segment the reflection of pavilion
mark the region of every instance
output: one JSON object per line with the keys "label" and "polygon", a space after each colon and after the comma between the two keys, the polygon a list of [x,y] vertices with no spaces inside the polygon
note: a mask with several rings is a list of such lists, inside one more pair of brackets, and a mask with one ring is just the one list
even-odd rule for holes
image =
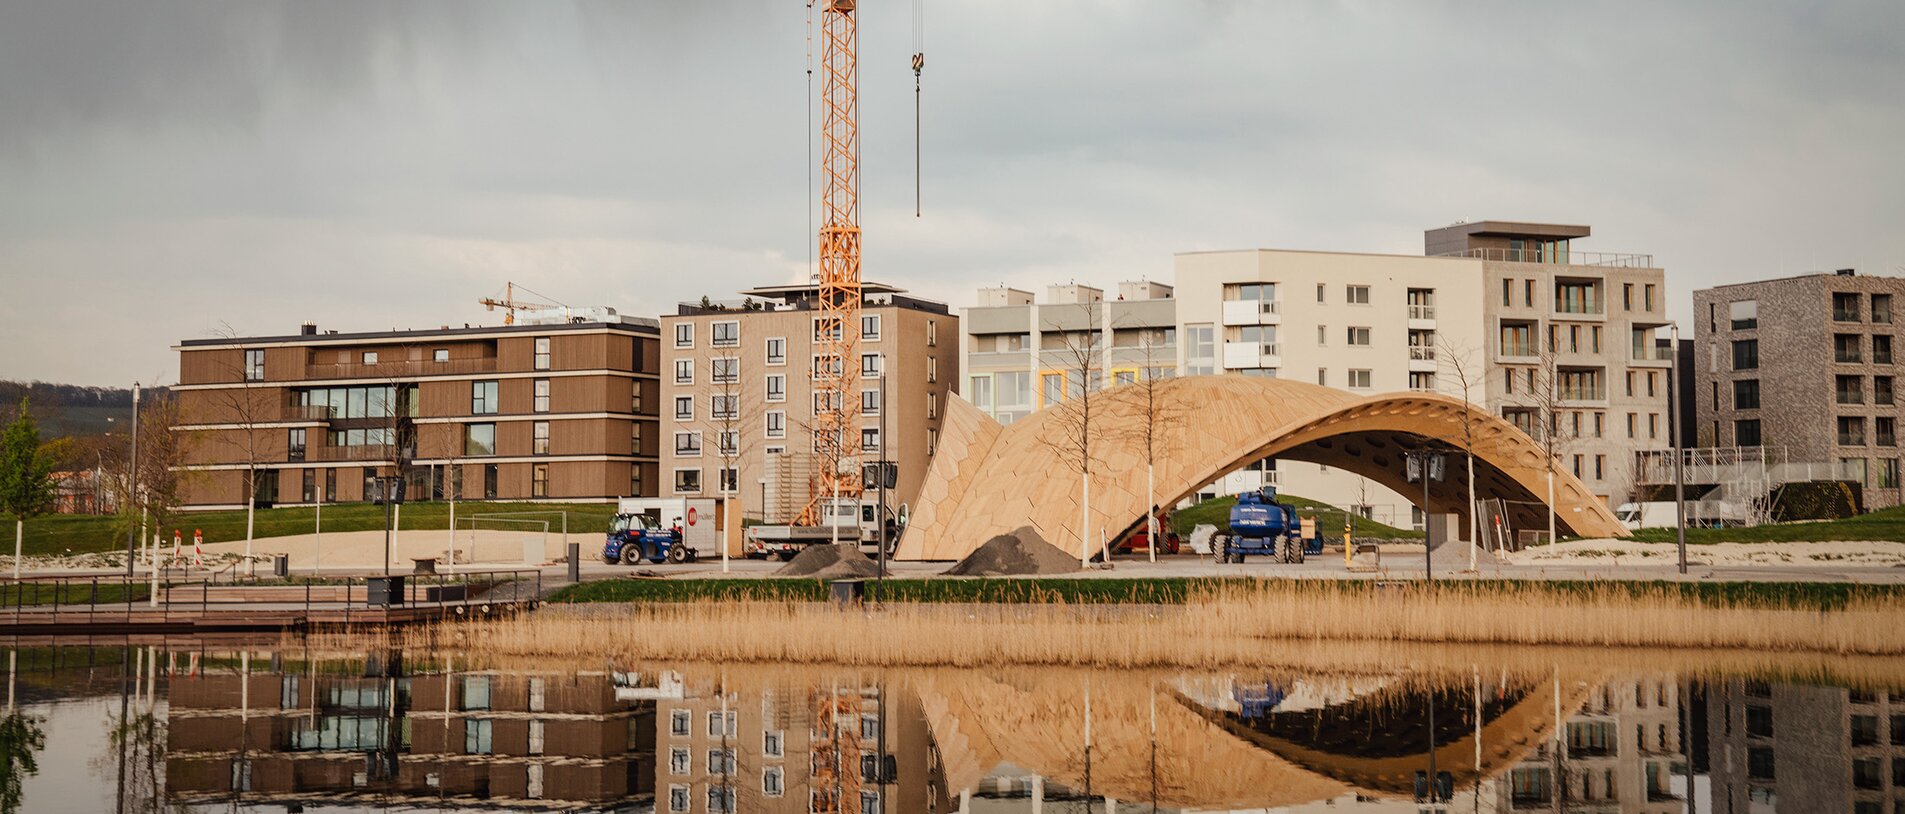
{"label": "reflection of pavilion", "polygon": [[308,664],[254,667],[247,653],[231,669],[171,677],[166,785],[171,803],[245,805],[357,800],[532,810],[606,809],[652,794],[653,706],[616,701],[614,687],[604,674],[403,673],[395,659],[344,674]]}

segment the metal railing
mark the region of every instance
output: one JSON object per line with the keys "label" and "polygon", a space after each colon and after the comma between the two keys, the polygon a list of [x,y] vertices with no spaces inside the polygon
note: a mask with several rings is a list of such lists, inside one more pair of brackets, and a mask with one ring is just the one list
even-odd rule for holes
{"label": "metal railing", "polygon": [[1436,348],[1429,346],[1409,346],[1409,357],[1411,361],[1434,361],[1437,359]]}
{"label": "metal railing", "polygon": [[306,450],[307,461],[392,461],[397,452],[396,445],[384,444],[380,445],[335,446],[309,446]]}
{"label": "metal railing", "polygon": [[1671,361],[1673,357],[1673,348],[1665,346],[1656,346],[1652,347],[1633,347],[1631,357],[1634,361]]}
{"label": "metal railing", "polygon": [[[316,622],[390,622],[392,610],[408,610],[401,621],[485,614],[537,606],[543,593],[542,570],[530,568],[390,575],[403,581],[401,594],[381,600],[371,584],[385,576],[358,576],[329,580],[275,581],[241,576],[233,566],[190,578],[163,574],[154,593],[151,574],[40,576],[0,580],[0,628],[51,625],[192,623],[208,619],[231,625],[282,626],[306,625]],[[514,582],[521,585],[506,592],[498,590]]]}
{"label": "metal railing", "polygon": [[1570,250],[1557,252],[1545,252],[1541,249],[1483,248],[1474,248],[1435,255],[1442,257],[1468,257],[1494,261],[1532,263],[1551,265],[1628,268],[1655,268],[1652,254],[1592,252]]}
{"label": "metal railing", "polygon": [[1408,318],[1414,320],[1435,320],[1435,306],[1431,305],[1412,304],[1408,306]]}
{"label": "metal railing", "polygon": [[440,360],[398,360],[365,364],[357,363],[309,364],[305,366],[306,378],[313,379],[357,378],[389,378],[409,376],[456,375],[493,372],[497,370],[497,360],[493,357]]}

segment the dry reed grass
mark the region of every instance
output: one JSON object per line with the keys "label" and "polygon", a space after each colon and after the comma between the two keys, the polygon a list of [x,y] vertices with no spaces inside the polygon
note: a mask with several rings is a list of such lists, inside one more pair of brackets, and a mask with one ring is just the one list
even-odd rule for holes
{"label": "dry reed grass", "polygon": [[1792,655],[1788,668],[1809,671],[1853,657],[1905,657],[1905,628],[1899,600],[1857,598],[1834,610],[1794,610],[1747,602],[1704,601],[1615,587],[1569,592],[1513,588],[1350,588],[1301,582],[1268,582],[1212,589],[1175,606],[1041,605],[893,605],[883,610],[843,611],[817,603],[756,601],[547,608],[528,618],[447,625],[432,634],[451,638],[456,648],[480,658],[578,657],[619,663],[800,664],[883,667],[1057,666],[1182,669],[1293,662],[1293,666],[1396,664],[1396,657],[1425,658],[1425,650],[1451,645],[1490,650],[1489,664],[1526,648],[1572,648],[1597,649],[1596,668],[1625,649],[1697,650],[1741,668],[1761,658]]}

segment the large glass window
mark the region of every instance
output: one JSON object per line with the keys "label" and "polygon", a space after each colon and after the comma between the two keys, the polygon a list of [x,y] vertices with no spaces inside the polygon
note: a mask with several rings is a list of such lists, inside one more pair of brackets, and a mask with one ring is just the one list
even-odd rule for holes
{"label": "large glass window", "polygon": [[674,382],[678,384],[692,384],[694,380],[694,363],[692,359],[680,359],[675,361]]}
{"label": "large glass window", "polygon": [[1733,405],[1736,410],[1755,409],[1760,408],[1760,381],[1755,379],[1741,380],[1732,382],[1733,396]]}
{"label": "large glass window", "polygon": [[1732,330],[1745,330],[1757,328],[1757,300],[1744,300],[1729,302],[1729,309],[1730,326]]}
{"label": "large glass window", "polygon": [[468,424],[466,430],[466,440],[464,454],[470,456],[490,456],[496,454],[495,439],[495,433],[496,425],[492,423]]}
{"label": "large glass window", "polygon": [[[316,408],[324,413],[320,418],[340,419],[351,418],[387,418],[393,415],[396,402],[394,386],[374,386],[372,387],[324,388],[300,391],[299,402],[301,406]],[[408,405],[410,414],[414,415],[415,398]]]}
{"label": "large glass window", "polygon": [[1863,377],[1856,375],[1840,375],[1835,377],[1835,399],[1837,404],[1846,405],[1864,404],[1864,398]]}
{"label": "large glass window", "polygon": [[1739,446],[1750,447],[1762,446],[1760,422],[1757,418],[1735,421],[1735,444]]}
{"label": "large glass window", "polygon": [[1758,353],[1757,340],[1737,340],[1732,343],[1732,366],[1734,370],[1749,370],[1758,368]]}
{"label": "large glass window", "polygon": [[682,457],[695,457],[702,454],[702,434],[698,432],[684,431],[675,433],[675,455]]}
{"label": "large glass window", "polygon": [[1863,361],[1862,344],[1862,337],[1858,334],[1834,334],[1834,358],[1837,363],[1859,363]]}
{"label": "large glass window", "polygon": [[1874,376],[1873,381],[1873,400],[1876,405],[1888,406],[1894,404],[1894,379],[1890,376]]}
{"label": "large glass window", "polygon": [[478,415],[489,414],[495,414],[498,410],[499,401],[498,396],[498,381],[477,381],[472,383],[472,391],[471,412]]}
{"label": "large glass window", "polygon": [[1833,293],[1832,298],[1833,320],[1839,322],[1856,322],[1861,320],[1859,297],[1858,293]]}
{"label": "large glass window", "polygon": [[1892,323],[1891,310],[1892,294],[1871,294],[1871,322],[1878,324],[1888,324]]}
{"label": "large glass window", "polygon": [[470,719],[465,721],[465,754],[491,754],[493,750],[492,742],[493,722],[487,719]]}
{"label": "large glass window", "polygon": [[1866,444],[1866,425],[1864,417],[1850,416],[1842,416],[1837,418],[1837,439],[1839,444],[1845,446],[1862,446]]}

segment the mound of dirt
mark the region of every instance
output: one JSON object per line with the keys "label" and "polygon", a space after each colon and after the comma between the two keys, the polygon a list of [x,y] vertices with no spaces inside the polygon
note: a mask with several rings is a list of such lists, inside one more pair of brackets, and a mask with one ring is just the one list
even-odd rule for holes
{"label": "mound of dirt", "polygon": [[878,576],[878,564],[859,551],[856,545],[815,544],[809,546],[792,560],[775,572],[775,576],[829,579],[872,578]]}
{"label": "mound of dirt", "polygon": [[946,575],[961,576],[998,576],[1067,574],[1082,570],[1077,557],[1068,554],[1049,543],[1032,527],[1024,526],[1010,533],[995,536],[947,571]]}

